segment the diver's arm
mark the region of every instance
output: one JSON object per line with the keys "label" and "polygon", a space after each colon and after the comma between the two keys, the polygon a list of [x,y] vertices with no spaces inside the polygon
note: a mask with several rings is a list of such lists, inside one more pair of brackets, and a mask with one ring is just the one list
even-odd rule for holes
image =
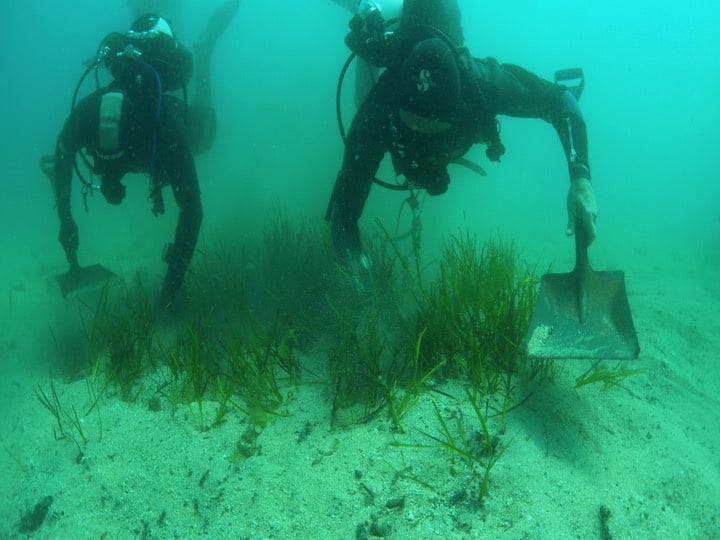
{"label": "diver's arm", "polygon": [[387,118],[380,96],[381,84],[373,89],[354,118],[347,137],[342,166],[334,184],[327,218],[331,221],[331,225],[333,244],[337,255],[343,262],[349,256],[359,255],[362,251],[358,223],[371,188],[374,177],[387,148],[387,129],[385,125]]}
{"label": "diver's arm", "polygon": [[590,179],[590,174],[586,126],[582,114],[574,97],[565,87],[545,80],[516,65],[508,64],[499,64],[493,61],[476,61],[475,65],[479,70],[488,108],[493,115],[500,114],[517,117],[541,118],[553,124],[559,136],[565,152],[571,178],[584,177]]}
{"label": "diver's arm", "polygon": [[71,203],[71,193],[75,155],[78,150],[87,144],[87,129],[93,124],[87,120],[93,111],[92,98],[85,98],[73,111],[66,122],[56,144],[54,173],[51,179],[57,211],[60,222],[59,240],[65,252],[71,270],[78,267],[77,252],[79,244],[78,228],[72,216]]}
{"label": "diver's arm", "polygon": [[171,302],[182,284],[183,279],[194,253],[199,234],[200,226],[203,218],[203,214],[197,178],[193,165],[191,174],[184,179],[182,185],[173,186],[173,193],[179,208],[179,212],[174,241],[165,255],[165,260],[168,265],[161,293],[161,303]]}
{"label": "diver's arm", "polygon": [[193,256],[196,245],[203,216],[199,190],[197,183],[197,177],[195,177],[194,186],[186,186],[179,188],[173,187],[173,191],[180,210],[173,243],[165,255],[165,260],[168,265],[161,293],[161,304],[171,302],[182,284],[184,276]]}
{"label": "diver's arm", "polygon": [[175,118],[169,131],[164,127],[165,135],[160,137],[165,142],[159,150],[158,172],[164,176],[170,178],[173,194],[179,209],[174,241],[164,257],[168,265],[160,298],[161,305],[172,301],[182,284],[183,279],[194,253],[203,216],[199,185],[196,168],[186,133],[182,130],[182,123]]}
{"label": "diver's arm", "polygon": [[591,176],[589,164],[588,151],[587,131],[585,122],[575,97],[569,90],[565,89],[561,97],[563,107],[552,117],[552,122],[562,142],[565,152],[571,178],[574,179],[583,177],[589,180]]}
{"label": "diver's arm", "polygon": [[493,61],[476,61],[475,66],[481,75],[480,83],[485,90],[486,108],[494,114],[502,114],[519,117],[541,118],[551,123],[555,127],[565,151],[570,179],[570,186],[567,198],[568,221],[566,233],[572,235],[578,222],[584,224],[589,244],[596,236],[595,222],[598,211],[593,188],[591,183],[586,126],[575,97],[563,86],[549,82],[515,65],[498,63]]}

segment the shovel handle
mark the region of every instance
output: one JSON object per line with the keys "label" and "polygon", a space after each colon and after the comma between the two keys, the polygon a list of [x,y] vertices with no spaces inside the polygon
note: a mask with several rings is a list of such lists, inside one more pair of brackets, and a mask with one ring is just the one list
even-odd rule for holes
{"label": "shovel handle", "polygon": [[580,322],[584,322],[587,316],[588,304],[588,281],[591,268],[590,267],[588,255],[588,234],[585,225],[578,219],[575,224],[575,238],[576,262],[574,271],[576,279],[577,291],[576,290],[578,315]]}

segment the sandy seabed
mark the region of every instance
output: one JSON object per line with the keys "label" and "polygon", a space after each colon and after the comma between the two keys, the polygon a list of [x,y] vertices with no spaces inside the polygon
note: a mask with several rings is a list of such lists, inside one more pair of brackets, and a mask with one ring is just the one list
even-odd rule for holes
{"label": "sandy seabed", "polygon": [[[503,452],[491,472],[487,496],[478,500],[483,470],[436,446],[427,434],[442,437],[435,406],[454,430],[462,429],[470,438],[480,427],[459,381],[447,381],[423,394],[403,418],[404,433],[397,430],[385,413],[366,423],[330,428],[331,392],[324,384],[302,384],[282,387],[287,402],[264,428],[253,428],[238,409],[231,410],[222,424],[207,431],[199,431],[197,410],[184,406],[173,411],[165,400],[158,411],[149,410],[145,394],[131,404],[110,393],[85,417],[95,392],[86,380],[54,380],[59,401],[69,411],[75,406],[88,442],[81,445],[54,438],[54,419],[36,397],[38,387],[49,393],[52,346],[45,319],[75,313],[55,299],[54,284],[41,277],[8,283],[9,306],[0,343],[2,363],[0,435],[1,441],[0,538],[76,539],[117,538],[355,539],[380,537],[395,538],[619,539],[720,538],[720,373],[718,369],[720,294],[711,263],[682,267],[670,260],[627,269],[629,296],[642,349],[640,360],[628,367],[646,370],[626,380],[623,386],[603,390],[598,384],[575,390],[574,381],[588,364],[568,361],[555,381],[517,390],[531,396],[522,406],[510,412],[500,443]],[[306,351],[300,361],[307,366],[323,366],[324,356]],[[157,375],[149,374],[144,387],[155,388]],[[205,413],[210,416],[217,404],[205,403]]]}

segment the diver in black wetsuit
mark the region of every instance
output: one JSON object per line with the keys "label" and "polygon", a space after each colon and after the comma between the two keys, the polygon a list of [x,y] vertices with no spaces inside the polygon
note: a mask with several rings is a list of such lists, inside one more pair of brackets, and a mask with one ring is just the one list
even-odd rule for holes
{"label": "diver in black wetsuit", "polygon": [[[108,35],[99,48],[98,62],[107,65],[113,78],[112,82],[84,98],[74,107],[59,136],[53,161],[43,161],[44,169],[52,181],[60,224],[59,240],[70,264],[69,276],[82,272],[77,255],[79,244],[78,228],[72,216],[70,196],[76,155],[83,149],[87,153],[86,162],[92,173],[101,177],[99,189],[109,203],[120,204],[125,197],[124,175],[133,172],[149,173],[150,178],[149,200],[156,216],[164,212],[163,187],[170,186],[180,211],[173,244],[167,246],[163,257],[168,266],[158,303],[163,307],[174,299],[194,252],[203,215],[198,179],[193,154],[209,148],[215,136],[215,114],[209,103],[209,87],[205,78],[198,83],[197,105],[187,106],[185,100],[168,93],[185,89],[193,71],[193,55],[176,39],[168,21],[157,15],[149,14],[138,18],[127,33]],[[230,0],[217,10],[196,47],[196,54],[202,54],[201,61],[208,63],[213,44],[226,27],[239,5],[239,0]],[[99,187],[83,179],[83,193]],[[206,78],[209,68],[204,67],[200,76]]]}
{"label": "diver in black wetsuit", "polygon": [[574,96],[565,86],[546,81],[515,65],[499,63],[493,59],[476,59],[464,48],[459,8],[454,0],[405,0],[398,29],[390,35],[375,31],[356,14],[345,42],[356,54],[385,69],[354,118],[348,134],[342,166],[336,179],[326,217],[331,223],[332,240],[340,261],[356,277],[367,271],[370,262],[362,248],[358,223],[380,162],[387,151],[391,154],[396,173],[405,177],[408,189],[422,188],[432,195],[444,194],[450,182],[447,165],[465,154],[475,144],[484,143],[489,160],[499,161],[505,150],[500,140],[497,115],[546,119],[556,129],[566,154],[570,179],[568,198],[568,234],[573,234],[576,222],[582,224],[590,242],[595,236],[596,202],[590,179],[585,123]]}

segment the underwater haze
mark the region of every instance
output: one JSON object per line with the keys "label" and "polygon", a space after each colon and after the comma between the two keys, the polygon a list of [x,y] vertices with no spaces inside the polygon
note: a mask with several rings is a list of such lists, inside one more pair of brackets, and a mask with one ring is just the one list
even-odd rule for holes
{"label": "underwater haze", "polygon": [[[494,56],[550,79],[556,69],[579,66],[586,74],[586,89],[580,103],[588,125],[591,166],[600,207],[598,250],[604,249],[603,236],[619,243],[627,235],[644,242],[678,242],[717,254],[720,223],[717,150],[720,104],[715,95],[720,85],[720,44],[713,36],[720,20],[720,10],[705,2],[553,2],[548,5],[518,1],[500,2],[460,2],[467,44],[475,56]],[[341,158],[342,148],[336,125],[334,98],[339,70],[348,53],[343,44],[349,14],[331,0],[308,2],[244,0],[237,18],[219,42],[213,60],[212,84],[219,123],[217,141],[210,154],[197,159],[205,210],[204,235],[216,234],[216,227],[246,229],[261,226],[265,211],[275,203],[296,210],[310,219],[321,220]],[[64,256],[56,241],[57,225],[50,188],[38,165],[39,156],[53,152],[54,141],[69,110],[73,90],[100,40],[109,32],[127,28],[140,2],[57,2],[51,1],[5,2],[0,9],[4,27],[0,105],[3,109],[4,143],[0,148],[5,174],[0,214],[3,225],[3,251],[10,263],[42,248],[48,273],[63,269]],[[528,239],[532,244],[565,231],[564,197],[567,181],[561,147],[552,128],[541,120],[501,119],[507,153],[501,165],[484,163],[483,150],[477,147],[469,154],[489,171],[481,180],[461,169],[451,172],[454,180],[447,195],[426,201],[428,242],[467,222],[482,229],[538,234]],[[94,259],[88,243],[116,242],[121,250],[136,232],[130,222],[141,217],[147,243],[173,229],[170,215],[157,219],[141,216],[147,179],[141,177],[129,183],[130,197],[120,208],[111,208],[95,196],[85,217],[79,204],[79,182],[74,181],[76,214],[89,221],[81,227],[81,262]],[[214,3],[187,0],[163,2],[180,40],[189,45],[199,35]],[[397,195],[374,188],[363,224],[373,224],[375,213],[393,220],[401,200]],[[106,219],[112,219],[102,232],[87,228]],[[80,93],[93,90],[90,76]],[[351,95],[352,80],[345,84],[345,95]],[[344,121],[348,124],[353,110],[346,108]]]}
{"label": "underwater haze", "polygon": [[[720,538],[720,462],[718,458],[720,267],[720,7],[709,1],[459,0],[466,43],[473,55],[516,64],[549,80],[560,69],[582,67],[587,82],[579,103],[587,125],[592,179],[599,207],[596,238],[588,253],[595,270],[623,270],[641,349],[640,360],[622,365],[644,370],[619,387],[579,390],[573,385],[588,366],[570,360],[562,375],[513,410],[486,502],[469,503],[461,480],[477,479],[452,452],[425,453],[423,433],[442,434],[432,422],[446,412],[455,420],[473,418],[473,410],[457,413],[466,390],[462,383],[441,380],[438,393],[423,392],[402,433],[386,418],[337,430],[331,425],[325,385],[299,384],[288,391],[281,412],[254,434],[259,443],[242,461],[238,432],[251,423],[238,406],[221,426],[198,430],[186,413],[127,402],[109,392],[82,421],[91,435],[79,455],[67,440],[59,441],[38,393],[54,376],[62,402],[86,412],[93,382],[61,380],[62,354],[88,349],[83,305],[62,298],[54,276],[67,270],[51,186],[40,168],[40,157],[52,154],[84,69],[107,33],[124,30],[148,6],[160,6],[180,41],[190,48],[220,0],[4,0],[0,6],[0,94],[2,190],[0,197],[0,419],[0,466],[9,473],[0,480],[0,538],[14,538],[37,503],[52,493],[55,502],[36,538],[361,538],[359,524],[390,538],[602,538],[596,513],[610,504],[615,538]],[[266,225],[283,210],[330,238],[323,218],[344,151],[335,110],[340,71],[350,52],[344,44],[351,13],[332,0],[242,0],[236,16],[216,45],[212,58],[211,87],[218,124],[213,148],[196,158],[204,215],[196,256],[226,245],[237,251],[263,241]],[[567,163],[555,129],[543,120],[499,117],[506,152],[501,163],[490,163],[479,145],[466,155],[487,170],[485,178],[452,164],[450,188],[439,198],[421,194],[422,263],[435,269],[448,239],[465,229],[480,240],[512,239],[522,259],[539,274],[572,269],[575,243],[566,236]],[[99,263],[127,279],[137,273],[153,298],[165,274],[162,247],[173,239],[177,216],[174,199],[166,193],[167,213],[155,218],[148,202],[148,175],[127,176],[127,196],[120,206],[110,206],[98,192],[83,202],[80,180],[73,178],[72,208],[79,227],[81,265]],[[412,225],[404,194],[374,186],[359,224],[369,238],[381,222],[392,235],[405,233]],[[342,122],[347,129],[354,113],[351,69],[342,87]],[[92,73],[79,88],[79,99],[96,89]],[[392,183],[393,167],[387,158],[377,175]],[[157,383],[155,372],[140,384],[146,393]],[[410,242],[397,241],[402,255],[411,252]],[[328,358],[302,350],[321,366]]]}

